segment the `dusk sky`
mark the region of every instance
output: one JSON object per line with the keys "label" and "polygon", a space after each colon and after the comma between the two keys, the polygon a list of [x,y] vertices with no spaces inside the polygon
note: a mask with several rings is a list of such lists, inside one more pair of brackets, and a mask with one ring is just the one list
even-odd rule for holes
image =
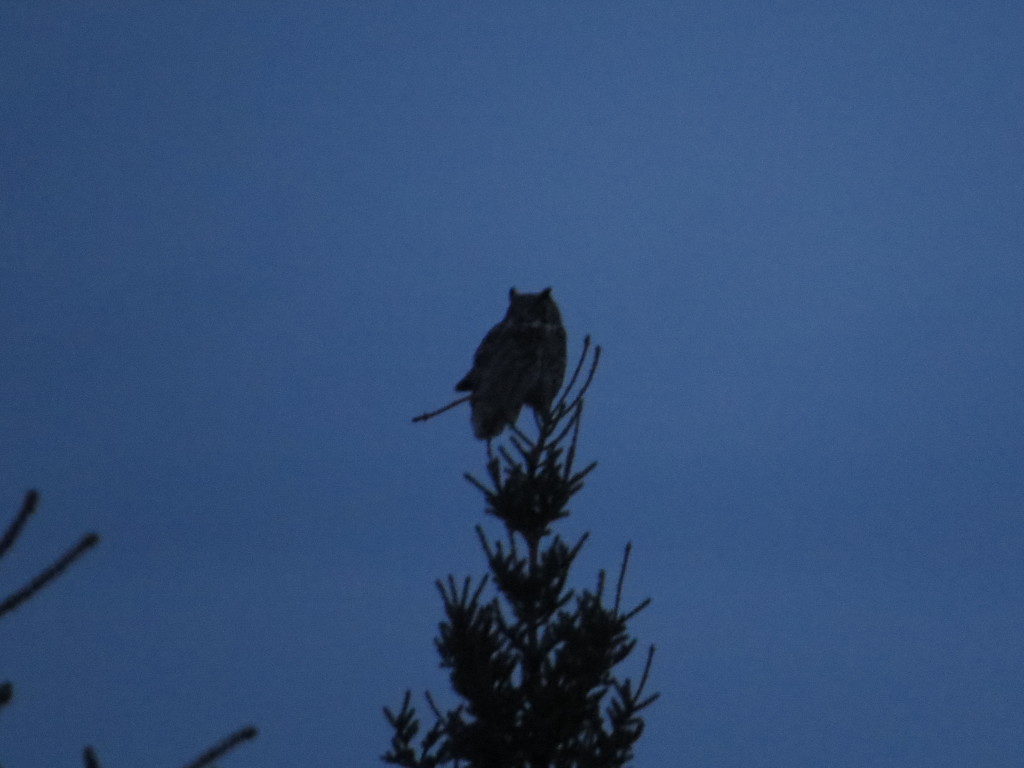
{"label": "dusk sky", "polygon": [[[554,288],[575,357],[588,333],[604,353],[586,404],[579,459],[599,463],[558,532],[569,539],[592,533],[570,581],[587,588],[634,543],[626,600],[654,599],[631,627],[641,646],[658,646],[650,689],[662,692],[636,748],[635,768],[1020,768],[1024,752],[1024,3],[1007,2],[643,2],[87,3],[53,1],[0,4],[0,511],[9,520],[30,487],[41,490],[41,508],[0,568],[0,594],[13,592],[89,530],[103,541],[60,580],[0,622],[0,679],[15,682],[15,699],[0,715],[0,760],[6,768],[80,766],[83,746],[94,745],[104,768],[180,766],[235,728],[255,723],[261,736],[219,762],[223,768],[376,766],[391,737],[380,707],[398,707],[406,687],[456,705],[432,643],[443,610],[433,580],[486,572],[474,525],[501,534],[462,472],[481,473],[486,457],[464,407],[420,425],[410,417],[447,402],[485,331],[505,313],[508,290]],[[620,673],[639,674],[641,652]]]}

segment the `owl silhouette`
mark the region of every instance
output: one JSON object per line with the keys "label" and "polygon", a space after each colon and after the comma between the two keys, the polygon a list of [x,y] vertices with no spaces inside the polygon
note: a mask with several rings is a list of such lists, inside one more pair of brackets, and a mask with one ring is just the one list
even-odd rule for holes
{"label": "owl silhouette", "polygon": [[456,391],[470,391],[471,419],[475,436],[488,441],[501,433],[506,426],[515,423],[523,405],[528,405],[540,416],[548,411],[562,384],[566,367],[567,351],[566,334],[558,307],[551,295],[551,287],[534,294],[517,292],[513,287],[509,293],[509,306],[504,319],[488,332],[475,353],[472,368],[455,386]]}

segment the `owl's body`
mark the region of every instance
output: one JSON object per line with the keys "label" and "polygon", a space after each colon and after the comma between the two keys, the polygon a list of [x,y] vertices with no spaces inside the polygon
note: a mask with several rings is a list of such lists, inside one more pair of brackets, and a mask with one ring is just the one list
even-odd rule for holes
{"label": "owl's body", "polygon": [[460,391],[470,391],[471,417],[475,436],[487,441],[501,433],[505,426],[515,423],[523,405],[528,405],[539,414],[546,413],[561,387],[565,371],[567,354],[566,335],[558,308],[552,297],[550,288],[535,294],[517,293],[513,287],[509,295],[509,307],[504,319],[489,331],[476,351],[472,368],[455,388]]}

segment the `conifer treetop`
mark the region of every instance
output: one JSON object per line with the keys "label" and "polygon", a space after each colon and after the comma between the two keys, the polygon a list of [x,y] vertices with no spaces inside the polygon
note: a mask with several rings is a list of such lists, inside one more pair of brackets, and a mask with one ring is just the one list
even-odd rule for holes
{"label": "conifer treetop", "polygon": [[577,367],[560,399],[537,418],[536,438],[514,427],[507,442],[488,454],[486,484],[468,473],[465,478],[484,495],[486,513],[504,523],[504,538],[490,539],[481,524],[475,526],[490,572],[476,581],[451,575],[436,583],[446,612],[434,642],[460,704],[443,710],[428,692],[426,699],[434,722],[419,740],[420,722],[408,691],[398,712],[383,710],[394,732],[384,762],[408,768],[433,768],[444,765],[469,768],[620,768],[633,758],[632,747],[644,730],[640,713],[658,697],[644,693],[655,649],[649,648],[638,684],[615,676],[615,668],[629,656],[637,644],[627,631],[627,622],[648,604],[648,599],[628,611],[621,608],[622,590],[631,550],[627,544],[613,594],[608,596],[603,570],[594,589],[571,589],[568,575],[589,534],[570,545],[551,529],[569,514],[568,505],[597,463],[574,470],[584,395],[591,384],[600,358],[600,347],[594,348],[587,374],[574,392],[590,349],[588,337]]}

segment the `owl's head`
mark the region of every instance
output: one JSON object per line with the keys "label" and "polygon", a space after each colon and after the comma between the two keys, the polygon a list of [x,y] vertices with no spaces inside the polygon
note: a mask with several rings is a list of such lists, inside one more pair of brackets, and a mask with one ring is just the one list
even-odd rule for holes
{"label": "owl's head", "polygon": [[560,311],[551,295],[552,289],[549,287],[538,293],[519,293],[513,286],[509,293],[509,306],[506,319],[521,322],[561,323]]}

